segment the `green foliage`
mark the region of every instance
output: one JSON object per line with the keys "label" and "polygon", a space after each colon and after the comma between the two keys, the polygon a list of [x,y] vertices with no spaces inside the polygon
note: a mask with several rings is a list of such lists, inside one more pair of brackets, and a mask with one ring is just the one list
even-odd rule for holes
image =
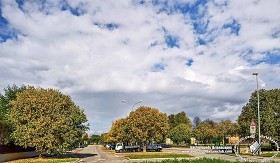
{"label": "green foliage", "polygon": [[10,101],[15,100],[16,98],[16,94],[25,90],[27,87],[23,85],[20,87],[19,87],[15,85],[11,85],[13,86],[8,86],[8,87],[4,89],[4,95],[0,94],[0,144],[7,144],[12,142],[11,137],[12,136],[10,136],[13,130],[12,127],[12,123],[10,123],[8,114],[11,109]]}
{"label": "green foliage", "polygon": [[186,124],[182,123],[183,124],[180,124],[174,128],[169,132],[169,136],[174,142],[175,143],[178,145],[182,142],[189,143],[191,136],[192,132],[190,126]]}
{"label": "green foliage", "polygon": [[[280,89],[265,90],[263,89],[259,90],[260,110],[260,121],[261,135],[264,135],[274,137],[280,141]],[[250,134],[249,131],[249,126],[252,120],[253,120],[257,123],[258,122],[257,111],[257,91],[253,92],[248,103],[244,106],[243,107],[241,113],[238,118],[238,123],[240,127],[239,130],[240,135],[244,136],[248,136]]]}
{"label": "green foliage", "polygon": [[32,88],[27,88],[25,91],[17,93],[17,97],[15,101],[12,101],[12,109],[10,113],[10,118],[14,126],[14,131],[12,135],[16,144],[25,147],[34,147],[41,153],[46,151],[51,153],[56,152],[61,153],[74,147],[81,139],[87,128],[84,124],[87,120],[83,110],[74,104],[70,97],[62,94],[58,91],[52,89]]}
{"label": "green foliage", "polygon": [[168,116],[169,121],[169,125],[171,129],[174,128],[180,124],[184,123],[185,124],[191,127],[192,127],[192,124],[190,120],[187,116],[185,112],[181,111],[183,112],[181,112],[177,114],[176,115],[172,114]]}
{"label": "green foliage", "polygon": [[192,124],[189,118],[187,117],[186,113],[182,111],[183,112],[181,112],[177,114],[176,115],[172,114],[168,116],[169,126],[170,127],[168,133],[168,137],[178,145],[179,144],[183,142],[189,142],[188,138],[189,140],[190,138],[192,133],[191,130]]}
{"label": "green foliage", "polygon": [[101,136],[99,135],[93,135],[88,139],[90,140],[88,140],[90,144],[101,144],[102,143]]}

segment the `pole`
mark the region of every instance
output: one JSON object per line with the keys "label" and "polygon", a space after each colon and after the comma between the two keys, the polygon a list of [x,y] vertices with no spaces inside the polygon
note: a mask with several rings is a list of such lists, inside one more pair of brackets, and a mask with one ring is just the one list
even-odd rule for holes
{"label": "pole", "polygon": [[[131,111],[132,110],[133,110],[136,104],[140,103],[144,100],[141,100],[133,104]],[[127,104],[130,105],[132,105],[128,103],[124,100],[122,100],[122,102]]]}
{"label": "pole", "polygon": [[[252,74],[256,76],[257,86],[257,94],[258,108],[258,143],[260,144],[261,143],[260,132],[260,113],[259,106],[260,108],[259,97],[259,90],[258,77],[258,73],[254,73]],[[261,149],[260,147],[259,154],[260,156],[261,150]]]}

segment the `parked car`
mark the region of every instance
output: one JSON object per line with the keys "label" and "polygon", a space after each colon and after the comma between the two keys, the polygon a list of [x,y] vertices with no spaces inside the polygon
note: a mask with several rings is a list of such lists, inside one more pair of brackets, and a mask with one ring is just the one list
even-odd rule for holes
{"label": "parked car", "polygon": [[163,143],[161,144],[162,148],[171,148],[173,146],[170,144]]}
{"label": "parked car", "polygon": [[114,145],[110,145],[109,148],[111,150],[115,150],[116,145],[112,144]]}
{"label": "parked car", "polygon": [[146,150],[149,151],[161,151],[162,149],[161,145],[154,143],[150,144],[147,144],[147,146]]}
{"label": "parked car", "polygon": [[109,149],[111,145],[112,144],[107,144],[106,143],[105,148]]}
{"label": "parked car", "polygon": [[85,144],[81,143],[80,142],[79,148],[85,148],[86,147]]}

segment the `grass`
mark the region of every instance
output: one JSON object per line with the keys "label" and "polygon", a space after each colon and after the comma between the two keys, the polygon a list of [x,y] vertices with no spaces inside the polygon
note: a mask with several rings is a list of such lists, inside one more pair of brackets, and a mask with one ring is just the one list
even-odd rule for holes
{"label": "grass", "polygon": [[[157,162],[151,161],[144,161],[139,163],[243,163],[240,161],[233,161],[235,162],[219,159],[203,158],[199,158],[201,159],[192,159],[190,160],[186,159],[182,159],[178,160],[178,159],[171,160],[155,161]],[[273,161],[271,162],[269,163],[276,163]]]}
{"label": "grass", "polygon": [[[263,153],[262,152],[261,157],[271,157],[275,155],[275,153],[268,152],[267,153]],[[239,155],[244,156],[249,155],[253,155],[250,153],[242,153],[240,154],[239,152]],[[236,154],[232,153],[228,153],[225,155],[236,156]],[[278,153],[277,157],[280,157],[280,154]],[[256,156],[258,156],[257,154]]]}
{"label": "grass", "polygon": [[140,152],[142,153],[131,154],[133,153],[129,154],[125,154],[127,155],[123,156],[131,159],[142,159],[157,158],[185,158],[194,157],[187,154],[180,154],[164,153],[158,153],[154,152],[152,153],[148,152],[150,153],[146,153]]}
{"label": "grass", "polygon": [[76,162],[80,159],[78,158],[40,158],[38,157],[36,158],[23,159],[11,161],[7,162],[10,163],[56,163],[71,162]]}
{"label": "grass", "polygon": [[[271,157],[275,155],[277,153],[266,152],[268,153],[262,153],[261,156],[264,157]],[[280,154],[278,153],[277,157],[280,157]]]}

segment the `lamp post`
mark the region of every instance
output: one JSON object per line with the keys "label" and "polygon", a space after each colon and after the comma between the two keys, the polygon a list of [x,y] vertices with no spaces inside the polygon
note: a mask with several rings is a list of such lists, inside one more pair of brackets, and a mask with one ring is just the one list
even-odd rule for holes
{"label": "lamp post", "polygon": [[[258,141],[259,145],[261,143],[260,134],[260,113],[259,106],[260,108],[259,99],[259,88],[258,84],[259,86],[258,81],[258,73],[254,73],[252,74],[256,76],[257,88],[257,94],[258,108],[258,139],[259,143]],[[261,150],[261,148],[259,151],[259,155]]]}
{"label": "lamp post", "polygon": [[[131,109],[132,111],[135,106],[136,105],[139,103],[140,103],[144,100],[141,100],[133,104],[132,108],[133,109]],[[125,100],[122,100],[122,102],[128,104],[128,105],[132,105],[132,104],[127,103]]]}

